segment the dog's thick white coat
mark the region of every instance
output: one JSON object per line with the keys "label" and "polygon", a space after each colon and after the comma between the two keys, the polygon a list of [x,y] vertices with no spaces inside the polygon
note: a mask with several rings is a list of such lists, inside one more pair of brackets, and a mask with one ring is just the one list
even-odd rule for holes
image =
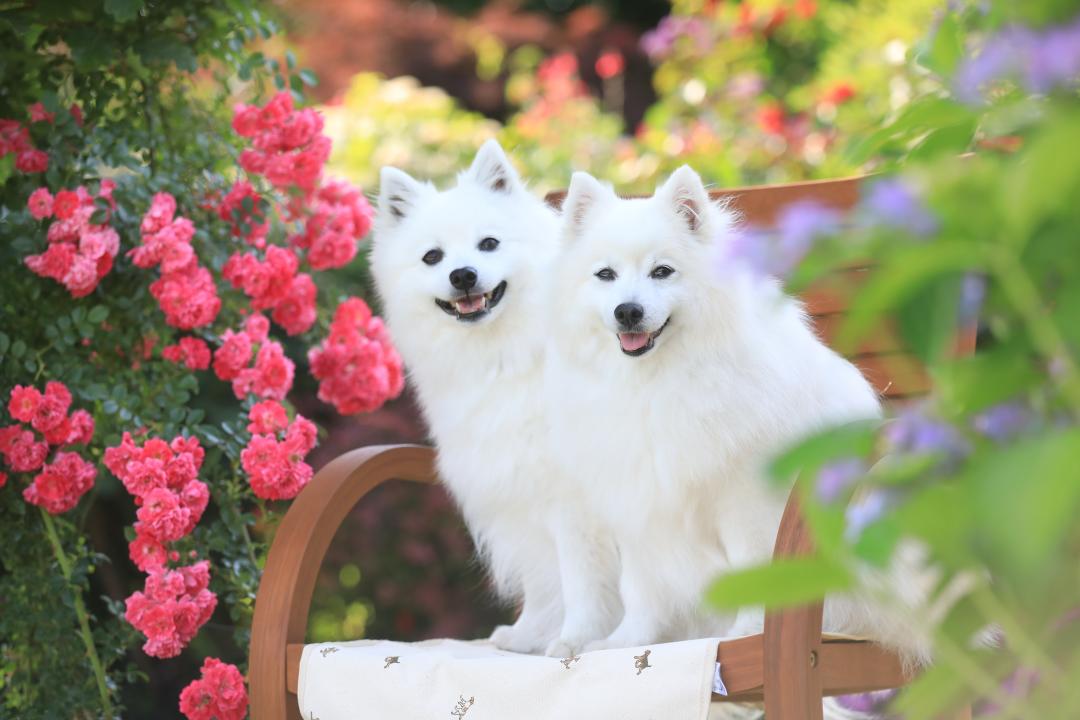
{"label": "dog's thick white coat", "polygon": [[[501,598],[522,603],[522,612],[514,626],[497,629],[492,639],[502,648],[524,652],[542,651],[558,633],[563,617],[551,508],[564,506],[557,494],[567,483],[557,482],[547,439],[543,381],[545,346],[549,341],[547,279],[559,245],[556,213],[527,191],[497,142],[488,141],[452,189],[441,191],[394,168],[383,168],[371,263],[389,330],[404,359],[437,448],[439,473],[459,505]],[[450,284],[450,270],[471,267],[479,275],[473,293],[489,293],[506,282],[500,301],[479,319],[465,322],[439,308],[435,300],[450,301],[462,294]],[[441,260],[429,265],[421,259],[431,250],[442,251]],[[494,251],[479,248],[485,237],[499,240]],[[597,546],[576,535],[582,523],[575,524],[575,543]]]}
{"label": "dog's thick white coat", "polygon": [[[574,474],[584,503],[616,540],[621,567],[620,588],[626,615],[607,638],[600,628],[563,637],[565,646],[618,647],[708,635],[733,636],[761,631],[762,613],[744,610],[734,619],[703,611],[702,598],[706,584],[728,570],[768,561],[788,493],[770,488],[763,468],[773,454],[824,426],[880,416],[879,398],[857,369],[817,339],[800,304],[784,295],[777,284],[739,272],[721,272],[718,261],[733,223],[733,214],[710,201],[697,174],[684,165],[649,199],[621,199],[586,173],[575,173],[563,210],[562,253],[554,268],[554,286],[544,307],[558,322],[550,334],[546,372],[551,441],[565,472]],[[827,603],[825,629],[873,637],[917,660],[925,656],[924,643],[904,620],[851,597]],[[656,334],[651,349],[633,358],[622,351],[614,308],[631,301],[643,308],[642,330]],[[570,545],[560,557],[565,569],[591,566]],[[659,265],[675,271],[666,279],[650,276]],[[589,592],[565,599],[567,606],[588,601]],[[911,588],[911,603],[922,594]]]}

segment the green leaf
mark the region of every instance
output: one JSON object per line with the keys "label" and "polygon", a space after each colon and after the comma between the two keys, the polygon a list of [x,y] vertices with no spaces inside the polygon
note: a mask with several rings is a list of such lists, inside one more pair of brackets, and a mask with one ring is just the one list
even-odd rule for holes
{"label": "green leaf", "polygon": [[113,16],[113,18],[119,22],[126,22],[135,18],[144,5],[144,0],[104,0],[104,11]]}
{"label": "green leaf", "polygon": [[964,37],[963,30],[954,13],[946,13],[941,19],[926,51],[917,53],[916,58],[917,62],[941,77],[948,78],[952,76],[957,64],[964,54]]}
{"label": "green leaf", "polygon": [[961,242],[938,241],[932,244],[903,247],[893,253],[886,261],[871,272],[868,280],[852,301],[848,315],[837,338],[837,347],[843,352],[850,351],[881,320],[935,279],[962,271],[982,268],[977,246]]}
{"label": "green leaf", "polygon": [[934,383],[945,407],[953,413],[975,413],[995,404],[1017,396],[1041,382],[1042,376],[1025,348],[1008,345],[1004,345],[980,352],[972,356],[952,360],[939,365],[932,370]]}
{"label": "green leaf", "polygon": [[816,473],[819,468],[830,461],[844,457],[862,457],[868,455],[873,448],[877,429],[880,424],[876,419],[849,423],[826,430],[805,439],[776,458],[769,465],[770,476],[779,483],[790,483],[796,475]]}
{"label": "green leaf", "polygon": [[879,568],[886,568],[893,555],[894,549],[901,536],[901,530],[894,517],[889,516],[870,524],[863,529],[853,549],[856,556]]}
{"label": "green leaf", "polygon": [[965,482],[971,489],[977,529],[977,545],[985,555],[991,566],[1008,575],[1028,592],[1037,594],[1041,586],[1052,578],[1067,551],[1065,540],[1074,528],[1076,514],[1080,508],[1080,428],[1072,428],[1058,433],[1030,439],[985,453],[972,463],[965,475]]}
{"label": "green leaf", "polygon": [[942,276],[932,281],[926,289],[909,297],[897,313],[898,327],[907,347],[926,364],[933,364],[952,348],[956,338],[959,300],[963,278],[962,274],[956,273]]}
{"label": "green leaf", "polygon": [[143,61],[149,64],[157,64],[171,62],[179,69],[194,73],[197,68],[197,61],[194,51],[176,35],[166,34],[159,34],[148,37],[136,44],[135,49]]}
{"label": "green leaf", "polygon": [[0,186],[4,185],[14,170],[14,165],[16,156],[15,153],[10,153],[1,158],[0,159]]}
{"label": "green leaf", "polygon": [[311,87],[314,87],[318,85],[318,79],[316,74],[311,69],[304,69],[299,72],[299,76],[303,83]]}
{"label": "green leaf", "polygon": [[296,58],[295,53],[291,50],[286,50],[285,55],[287,67],[290,71],[296,67]]}
{"label": "green leaf", "polygon": [[109,308],[104,305],[99,304],[92,308],[87,315],[88,321],[95,324],[99,324],[108,318],[109,312]]}
{"label": "green leaf", "polygon": [[829,593],[847,590],[852,586],[852,576],[843,566],[820,557],[809,556],[805,557],[778,559],[767,565],[727,573],[711,584],[706,593],[706,600],[711,606],[723,610],[732,610],[748,606],[763,606],[768,609],[795,606],[820,600]]}

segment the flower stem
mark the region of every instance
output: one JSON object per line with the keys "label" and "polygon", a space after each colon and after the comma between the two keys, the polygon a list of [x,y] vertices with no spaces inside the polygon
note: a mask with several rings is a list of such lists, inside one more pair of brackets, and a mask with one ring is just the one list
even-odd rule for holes
{"label": "flower stem", "polygon": [[46,510],[40,509],[46,533],[65,580],[73,596],[74,606],[79,623],[80,635],[83,641],[88,659],[92,667],[96,680],[105,717],[111,719],[115,717],[103,667],[95,647],[89,624],[88,614],[82,596],[81,590],[73,586],[71,582],[72,570],[70,560],[64,551],[51,515]]}
{"label": "flower stem", "polygon": [[1057,379],[1065,398],[1072,407],[1074,414],[1080,417],[1080,369],[1059,329],[1045,314],[1045,306],[1035,285],[1020,264],[1019,259],[1003,251],[994,257],[995,272],[1009,300],[1026,323],[1035,348],[1047,361],[1057,363],[1060,369]]}

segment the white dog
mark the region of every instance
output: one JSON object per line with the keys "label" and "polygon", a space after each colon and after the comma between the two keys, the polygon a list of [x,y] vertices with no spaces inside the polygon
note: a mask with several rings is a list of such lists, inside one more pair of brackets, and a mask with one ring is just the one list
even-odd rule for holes
{"label": "white dog", "polygon": [[[558,223],[556,213],[528,192],[498,144],[490,140],[480,149],[471,167],[459,177],[456,187],[441,192],[395,168],[383,168],[371,264],[390,332],[402,355],[438,449],[438,471],[458,503],[501,597],[523,604],[515,625],[498,628],[491,638],[501,648],[521,652],[542,652],[559,633],[563,617],[555,543],[549,522],[561,488],[547,443],[543,374],[549,312],[548,276],[558,248]],[[578,523],[573,530],[574,544],[600,547],[578,534]],[[607,622],[589,616],[578,623],[603,626]],[[572,515],[564,511],[555,518],[561,523]],[[585,611],[605,604],[594,599]],[[614,585],[608,594],[618,601]]]}
{"label": "white dog", "polygon": [[[880,416],[879,398],[858,370],[817,339],[800,304],[784,295],[777,284],[736,272],[720,277],[716,260],[733,225],[733,214],[710,202],[699,177],[684,165],[649,199],[622,199],[586,173],[575,173],[563,209],[563,252],[556,265],[551,311],[557,319],[547,365],[549,413],[563,420],[551,423],[552,441],[565,472],[576,473],[589,505],[616,539],[621,567],[620,588],[625,614],[615,631],[605,638],[602,628],[562,634],[562,648],[624,647],[702,636],[734,636],[762,631],[761,611],[742,611],[734,620],[703,611],[702,592],[709,582],[728,570],[769,560],[787,495],[769,488],[764,467],[770,457],[807,434],[828,425]],[[889,628],[861,602],[828,603],[825,621],[828,630],[870,635],[896,647],[912,642],[901,628]],[[573,557],[559,554],[565,572],[589,563]],[[567,605],[588,601],[588,592],[564,599]]]}

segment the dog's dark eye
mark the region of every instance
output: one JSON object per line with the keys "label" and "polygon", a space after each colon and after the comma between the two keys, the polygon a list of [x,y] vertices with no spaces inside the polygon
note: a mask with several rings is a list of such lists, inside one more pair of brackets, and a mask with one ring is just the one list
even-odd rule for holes
{"label": "dog's dark eye", "polygon": [[421,260],[428,265],[435,265],[440,262],[444,255],[443,251],[439,249],[433,249],[425,253]]}
{"label": "dog's dark eye", "polygon": [[493,237],[485,237],[479,242],[478,247],[479,250],[485,252],[491,252],[497,249],[501,241]]}
{"label": "dog's dark eye", "polygon": [[654,279],[664,279],[674,274],[675,270],[669,266],[665,265],[659,265],[650,272],[650,277]]}
{"label": "dog's dark eye", "polygon": [[610,268],[603,268],[597,272],[593,275],[603,281],[614,281],[617,276],[615,272]]}

